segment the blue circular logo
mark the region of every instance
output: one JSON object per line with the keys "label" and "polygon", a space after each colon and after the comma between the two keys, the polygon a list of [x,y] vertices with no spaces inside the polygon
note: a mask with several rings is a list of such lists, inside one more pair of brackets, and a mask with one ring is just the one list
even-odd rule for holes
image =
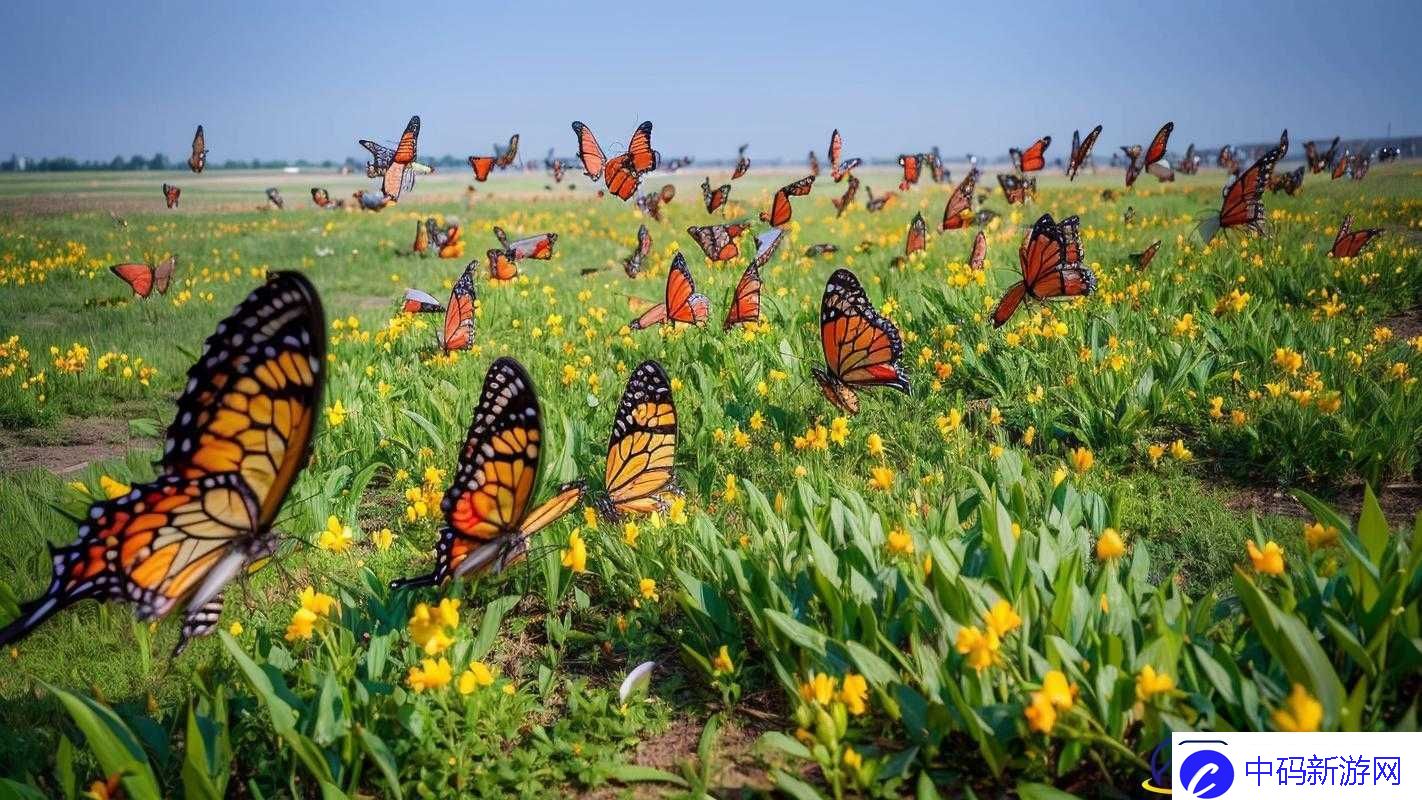
{"label": "blue circular logo", "polygon": [[1212,750],[1198,750],[1186,757],[1180,768],[1180,780],[1182,787],[1201,800],[1210,800],[1222,796],[1233,785],[1234,771],[1231,761],[1222,753]]}

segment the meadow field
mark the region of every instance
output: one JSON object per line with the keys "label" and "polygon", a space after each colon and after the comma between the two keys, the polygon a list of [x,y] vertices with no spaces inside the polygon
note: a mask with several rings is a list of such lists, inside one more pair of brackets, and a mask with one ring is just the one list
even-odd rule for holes
{"label": "meadow field", "polygon": [[[543,174],[496,175],[468,200],[465,173],[435,173],[383,213],[324,211],[311,204],[312,185],[343,198],[371,183],[362,176],[272,173],[3,175],[0,189],[0,623],[50,583],[49,544],[69,543],[89,503],[149,478],[186,372],[215,325],[272,270],[301,270],[319,289],[328,322],[329,370],[314,454],[282,510],[282,551],[231,592],[217,633],[171,658],[179,623],[140,624],[123,604],[74,606],[0,656],[0,797],[72,797],[114,774],[128,797],[756,796],[1138,796],[1155,748],[1173,730],[1417,730],[1422,664],[1422,165],[1376,165],[1362,182],[1309,174],[1300,195],[1265,194],[1271,236],[1193,236],[1198,221],[1220,209],[1220,170],[1122,189],[1120,171],[1043,178],[1036,200],[1010,207],[988,173],[987,269],[967,267],[974,231],[937,232],[951,184],[924,181],[872,214],[860,199],[839,218],[829,202],[843,190],[822,174],[765,270],[763,322],[722,332],[726,303],[755,244],[729,263],[708,263],[685,229],[712,222],[701,201],[702,168],[645,176],[643,188],[678,187],[661,223],[593,190],[573,168],[560,186]],[[440,510],[489,363],[506,354],[525,364],[538,390],[547,441],[539,498],[578,476],[600,486],[613,412],[632,368],[656,358],[671,377],[680,427],[676,471],[685,496],[664,513],[613,526],[579,510],[539,533],[521,565],[437,590],[391,592],[390,579],[429,571]],[[823,362],[818,323],[825,280],[844,266],[901,332],[912,394],[866,390],[860,415],[841,417],[809,376]],[[1017,246],[1039,214],[1077,215],[1098,290],[1085,300],[1027,306],[998,331],[987,316],[1017,273]],[[478,274],[477,343],[449,356],[434,345],[439,317],[399,313],[406,286],[446,299],[465,262],[496,246],[493,224],[515,237],[556,231],[555,255],[502,285]],[[668,264],[679,249],[711,303],[710,325],[630,331],[627,324],[662,295]],[[753,169],[734,185],[725,219],[754,218],[797,172]],[[137,300],[108,266],[178,256],[174,287],[164,296]],[[429,216],[460,222],[467,249],[458,260],[411,255],[416,226]],[[1341,262],[1327,253],[1342,217],[1387,231],[1359,257]],[[621,270],[643,222],[654,239],[647,274],[632,280]],[[927,250],[903,260],[906,227],[918,211],[931,227]],[[646,690],[619,695],[629,670],[655,661]],[[859,170],[876,193],[893,189],[898,171]],[[164,210],[159,184],[183,186],[180,208]],[[287,210],[263,209],[266,186],[280,187]],[[1146,270],[1129,257],[1162,241]],[[805,256],[817,242],[839,245],[835,255]]]}

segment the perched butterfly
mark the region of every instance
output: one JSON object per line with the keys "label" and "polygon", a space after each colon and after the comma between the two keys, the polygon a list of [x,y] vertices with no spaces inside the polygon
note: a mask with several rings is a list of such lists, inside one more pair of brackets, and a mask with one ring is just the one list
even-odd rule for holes
{"label": "perched butterfly", "polygon": [[857,158],[841,161],[843,145],[841,136],[837,128],[832,133],[828,153],[828,157],[832,178],[836,183],[840,182],[862,163],[862,159]]}
{"label": "perched butterfly", "polygon": [[276,187],[266,188],[265,193],[268,200],[273,206],[280,210],[284,210],[284,200],[279,190]]}
{"label": "perched butterfly", "polygon": [[958,185],[950,196],[945,208],[941,225],[941,230],[952,230],[966,227],[973,220],[972,204],[973,194],[979,172],[975,169],[971,169],[968,174]]}
{"label": "perched butterfly", "polygon": [[353,197],[359,204],[362,210],[378,212],[384,209],[392,200],[383,194],[383,192],[371,191],[360,191],[354,193]]}
{"label": "perched butterfly", "polygon": [[1122,221],[1124,226],[1129,226],[1134,222],[1136,214],[1134,207],[1128,205],[1122,214]]}
{"label": "perched butterfly", "polygon": [[319,187],[313,187],[311,190],[312,201],[320,208],[329,208],[334,205],[326,189]]}
{"label": "perched butterfly", "polygon": [[644,259],[649,255],[652,247],[652,239],[647,228],[644,224],[639,226],[637,234],[637,244],[632,253],[623,263],[624,270],[629,278],[634,278],[642,272]]}
{"label": "perched butterfly", "polygon": [[749,158],[744,154],[748,148],[748,144],[743,144],[738,149],[738,159],[733,171],[731,178],[733,180],[738,179],[744,175],[748,170],[751,163]]}
{"label": "perched butterfly", "polygon": [[888,386],[909,394],[910,385],[897,363],[902,351],[902,342],[895,326],[875,310],[854,273],[842,268],[830,275],[822,300],[820,319],[821,340],[825,358],[825,369],[813,368],[811,372],[826,398],[835,406],[852,415],[858,412],[860,403],[854,387]]}
{"label": "perched butterfly", "polygon": [[841,197],[832,199],[831,202],[835,208],[837,213],[837,217],[842,215],[846,209],[850,206],[860,187],[860,182],[857,177],[850,175],[845,191]]}
{"label": "perched butterfly", "polygon": [[907,256],[925,249],[927,232],[926,225],[921,212],[915,215],[908,228],[904,253]]}
{"label": "perched butterfly", "polygon": [[920,177],[923,157],[921,154],[905,154],[899,156],[897,162],[902,168],[902,178],[898,187],[900,191],[906,191],[913,185],[917,183]]}
{"label": "perched butterfly", "polygon": [[463,257],[464,245],[461,239],[462,228],[457,224],[451,224],[441,230],[437,227],[433,218],[426,221],[439,258],[446,259]]}
{"label": "perched butterfly", "polygon": [[493,226],[493,232],[503,248],[508,251],[511,257],[516,260],[530,259],[541,260],[547,260],[551,258],[559,235],[555,233],[544,233],[510,242],[504,230],[498,226]]}
{"label": "perched butterfly", "polygon": [[475,305],[476,297],[473,271],[478,259],[468,264],[453,287],[449,301],[446,306],[444,323],[439,334],[438,344],[445,353],[472,348],[475,332]]}
{"label": "perched butterfly", "polygon": [[403,313],[415,314],[420,313],[441,313],[445,311],[445,307],[432,296],[425,292],[414,288],[406,288],[401,309]]}
{"label": "perched butterfly", "polygon": [[660,364],[653,359],[643,362],[634,370],[622,395],[614,418],[608,450],[604,479],[604,490],[592,503],[604,519],[616,521],[633,514],[648,514],[668,508],[668,495],[680,493],[675,483],[675,453],[678,434],[677,414],[668,377]]}
{"label": "perched butterfly", "polygon": [[732,293],[726,317],[723,323],[723,330],[729,330],[739,324],[758,321],[760,317],[760,294],[762,283],[759,270],[770,260],[783,238],[783,230],[776,228],[772,228],[756,238],[757,250],[756,255],[747,267]]}
{"label": "perched butterfly", "polygon": [[1351,229],[1353,218],[1351,214],[1343,219],[1329,253],[1329,257],[1340,258],[1351,258],[1357,256],[1373,238],[1382,234],[1384,230],[1374,228],[1355,231]]}
{"label": "perched butterfly", "polygon": [[579,141],[579,157],[583,165],[584,173],[595,180],[601,176],[610,192],[625,201],[633,196],[640,184],[641,176],[656,169],[660,160],[660,154],[651,147],[652,122],[644,122],[635,130],[627,151],[610,159],[606,156],[589,127],[575,120],[571,125]]}
{"label": "perched butterfly", "polygon": [[1019,173],[1025,173],[1042,170],[1045,165],[1044,154],[1051,144],[1051,136],[1044,136],[1036,141],[1025,150],[1020,150],[1010,147],[1009,152],[1012,162]]}
{"label": "perched butterfly", "polygon": [[1000,173],[997,177],[1001,188],[1006,199],[1009,204],[1021,204],[1025,202],[1029,195],[1035,200],[1036,194],[1036,178],[1025,179],[1009,173]]}
{"label": "perched butterfly", "polygon": [[1305,159],[1310,171],[1315,174],[1322,172],[1328,169],[1335,159],[1340,141],[1340,137],[1335,137],[1332,141],[1328,151],[1322,154],[1318,154],[1316,143],[1311,141],[1305,143]]}
{"label": "perched butterfly", "polygon": [[932,177],[935,183],[944,183],[951,179],[951,173],[944,168],[937,146],[935,146],[926,158],[929,165]]}
{"label": "perched butterfly", "polygon": [[501,169],[505,169],[512,165],[517,157],[519,142],[519,134],[515,133],[510,137],[507,147],[501,148],[495,145],[496,159],[496,165]]}
{"label": "perched butterfly", "polygon": [[795,196],[804,196],[809,194],[813,185],[816,176],[810,175],[783,186],[774,193],[771,210],[760,213],[760,219],[777,228],[788,223],[791,219],[793,211],[791,204],[790,197]]}
{"label": "perched butterfly", "polygon": [[496,165],[497,161],[496,157],[490,156],[469,156],[468,160],[474,175],[475,180],[479,182],[484,182],[486,181]]}
{"label": "perched butterfly", "polygon": [[556,183],[561,183],[563,179],[566,167],[563,161],[559,160],[555,160],[551,168],[552,175]]}
{"label": "perched butterfly", "polygon": [[415,254],[422,255],[428,252],[430,245],[432,222],[432,218],[423,222],[416,220],[416,233],[411,248],[411,252]]}
{"label": "perched butterfly", "polygon": [[739,253],[737,240],[751,227],[747,220],[740,220],[729,224],[705,226],[692,226],[687,228],[688,233],[702,249],[708,259],[715,261],[725,261],[736,257]]}
{"label": "perched butterfly", "polygon": [[144,263],[125,263],[111,266],[110,270],[129,285],[135,295],[141,298],[148,298],[155,289],[161,294],[166,294],[176,267],[176,257],[171,255],[166,259],[155,266]]}
{"label": "perched butterfly", "polygon": [[828,243],[822,243],[818,244],[814,244],[806,248],[804,255],[805,257],[812,258],[824,255],[831,255],[837,253],[839,249],[836,245]]}
{"label": "perched butterfly", "polygon": [[817,153],[813,150],[808,152],[807,164],[810,174],[817,176],[819,175],[821,169]]}
{"label": "perched butterfly", "polygon": [[1345,150],[1341,157],[1339,157],[1334,166],[1331,176],[1331,180],[1336,180],[1348,174],[1353,158],[1351,152]]}
{"label": "perched butterfly", "polygon": [[367,174],[371,177],[376,177],[372,172],[382,177],[382,193],[392,201],[397,201],[404,191],[409,191],[414,185],[416,170],[412,169],[417,153],[417,141],[420,128],[420,119],[418,115],[411,117],[395,149],[391,149],[370,140],[359,140],[359,144],[372,154],[374,160],[368,164]]}
{"label": "perched butterfly", "polygon": [[435,546],[435,568],[428,574],[391,582],[391,589],[442,585],[450,579],[487,570],[500,571],[525,556],[529,538],[576,507],[582,499],[586,486],[579,481],[559,486],[553,497],[535,508],[533,500],[537,487],[544,443],[541,412],[531,378],[518,360],[502,356],[490,366],[463,446],[455,475],[440,504],[445,522]]}
{"label": "perched butterfly", "polygon": [[1143,251],[1138,253],[1131,254],[1130,258],[1137,269],[1143,271],[1148,268],[1155,256],[1161,244],[1161,240],[1156,240]]}
{"label": "perched butterfly", "polygon": [[1305,166],[1300,166],[1294,171],[1275,175],[1271,177],[1268,188],[1273,194],[1282,190],[1291,196],[1295,196],[1301,189],[1305,172]]}
{"label": "perched butterfly", "polygon": [[1074,180],[1081,166],[1085,164],[1102,130],[1102,126],[1098,125],[1090,131],[1084,140],[1080,140],[1078,131],[1073,132],[1072,146],[1066,173],[1070,180]]}
{"label": "perched butterfly", "polygon": [[1191,143],[1187,148],[1185,155],[1176,166],[1177,171],[1183,174],[1192,175],[1198,172],[1201,159],[1196,153],[1195,143]]}
{"label": "perched butterfly", "polygon": [[980,230],[976,234],[968,262],[969,266],[975,270],[982,270],[984,267],[987,248],[987,241],[985,233]]}
{"label": "perched butterfly", "polygon": [[1286,129],[1281,136],[1279,145],[1268,151],[1224,188],[1221,209],[1217,217],[1206,222],[1212,229],[1203,238],[1208,242],[1218,229],[1242,228],[1263,235],[1266,231],[1265,211],[1262,196],[1269,182],[1275,166],[1285,155],[1288,149],[1288,138]]}
{"label": "perched butterfly", "polygon": [[192,141],[191,154],[187,162],[190,169],[193,173],[201,173],[204,169],[208,152],[205,143],[205,136],[203,126],[198,125]]}
{"label": "perched butterfly", "polygon": [[663,203],[660,192],[651,192],[639,196],[635,202],[640,211],[650,217],[659,222],[664,221],[661,209]]}
{"label": "perched butterfly", "polygon": [[704,324],[709,316],[709,300],[703,295],[698,293],[689,268],[681,251],[676,251],[668,273],[663,302],[654,306],[628,325],[632,330],[641,330],[656,324],[670,324],[681,323],[699,325]]}
{"label": "perched butterfly", "polygon": [[20,606],[20,615],[0,632],[0,645],[17,641],[55,613],[83,599],[133,602],[140,620],[161,620],[182,605],[187,606],[178,651],[193,637],[210,633],[220,614],[224,589],[237,574],[266,560],[278,547],[271,527],[291,487],[305,465],[319,412],[326,365],[325,320],[315,289],[300,273],[280,272],[250,294],[204,343],[203,353],[191,369],[172,424],[168,427],[157,477],[116,498],[94,503],[84,517],[74,544],[51,549],[53,577],[44,595]]}
{"label": "perched butterfly", "polygon": [[712,191],[708,176],[701,185],[705,207],[708,213],[713,213],[728,201],[731,188],[730,184],[724,184]]}
{"label": "perched butterfly", "polygon": [[1352,164],[1351,173],[1352,180],[1358,181],[1363,180],[1369,170],[1371,161],[1371,153],[1364,153],[1355,157]]}
{"label": "perched butterfly", "polygon": [[181,191],[180,187],[164,183],[162,189],[167,208],[171,209],[177,207]]}
{"label": "perched butterfly", "polygon": [[1019,249],[1021,280],[1011,286],[995,308],[992,317],[994,327],[1000,327],[1008,321],[1024,299],[1047,300],[1089,295],[1097,288],[1095,274],[1082,263],[1084,252],[1080,242],[1078,217],[1073,216],[1057,224],[1049,214],[1044,214],[1037,221]]}
{"label": "perched butterfly", "polygon": [[888,192],[876,197],[873,195],[872,188],[866,185],[866,208],[868,212],[872,213],[880,211],[891,201],[898,196],[893,192]]}
{"label": "perched butterfly", "polygon": [[515,260],[509,252],[498,248],[486,250],[487,268],[491,279],[497,281],[507,281],[516,278],[520,273]]}

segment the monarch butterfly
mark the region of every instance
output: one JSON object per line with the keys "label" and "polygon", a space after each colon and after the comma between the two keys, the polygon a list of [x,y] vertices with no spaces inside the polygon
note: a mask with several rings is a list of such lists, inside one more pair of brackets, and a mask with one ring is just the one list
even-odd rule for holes
{"label": "monarch butterfly", "polygon": [[958,185],[950,196],[945,208],[941,225],[941,230],[952,230],[965,227],[971,222],[973,215],[971,206],[978,173],[977,169],[971,169],[968,174]]}
{"label": "monarch butterfly", "polygon": [[162,189],[167,208],[171,209],[177,207],[181,191],[180,187],[164,183]]}
{"label": "monarch butterfly", "polygon": [[1026,179],[1007,173],[1000,173],[997,177],[1005,198],[1009,204],[1024,204],[1029,194],[1034,200],[1036,195],[1036,178]]}
{"label": "monarch butterfly", "polygon": [[999,216],[996,212],[990,209],[980,209],[974,217],[974,223],[981,227],[988,225]]}
{"label": "monarch butterfly", "polygon": [[625,201],[635,193],[640,183],[641,176],[656,169],[660,161],[660,154],[651,147],[652,122],[645,121],[635,130],[627,151],[611,159],[606,156],[590,128],[581,122],[573,121],[572,127],[579,140],[579,157],[583,165],[584,173],[594,180],[601,176],[610,192]]}
{"label": "monarch butterfly", "polygon": [[932,177],[935,183],[944,183],[951,179],[951,173],[943,167],[942,160],[936,145],[929,154],[927,158],[930,168]]}
{"label": "monarch butterfly", "polygon": [[859,411],[859,402],[855,387],[888,386],[909,395],[910,385],[897,363],[902,351],[902,342],[895,326],[875,310],[854,273],[841,267],[829,277],[822,300],[820,318],[821,340],[825,358],[825,369],[812,368],[812,374],[827,399],[835,406],[852,415]]}
{"label": "monarch butterfly", "polygon": [[371,191],[360,191],[353,194],[353,198],[359,202],[361,209],[376,212],[382,211],[392,200],[381,192]]}
{"label": "monarch butterfly", "polygon": [[566,167],[563,161],[559,160],[555,160],[552,165],[551,170],[555,183],[561,183],[563,179]]}
{"label": "monarch butterfly", "polygon": [[491,279],[497,281],[507,281],[516,278],[520,272],[515,261],[509,252],[498,248],[486,250],[487,268]]}
{"label": "monarch butterfly", "polygon": [[497,162],[497,158],[490,156],[469,156],[468,160],[474,175],[476,181],[481,182],[485,182],[488,178]]}
{"label": "monarch butterfly", "polygon": [[1348,174],[1353,157],[1350,151],[1345,150],[1341,157],[1336,162],[1331,175],[1332,180],[1336,180]]}
{"label": "monarch butterfly", "polygon": [[310,190],[313,202],[320,208],[330,208],[333,204],[327,190],[320,187],[314,187]]}
{"label": "monarch butterfly", "polygon": [[1173,122],[1167,122],[1160,129],[1142,156],[1140,145],[1134,145],[1128,148],[1122,148],[1129,160],[1126,175],[1126,184],[1129,188],[1142,171],[1148,171],[1161,182],[1173,181],[1173,173],[1168,162],[1164,162],[1170,134],[1173,130]]}
{"label": "monarch butterfly", "polygon": [[110,270],[118,277],[127,283],[137,297],[148,298],[155,288],[160,294],[166,294],[176,267],[176,256],[170,256],[155,266],[144,263],[125,263],[111,266]]}
{"label": "monarch butterfly", "polygon": [[915,216],[909,225],[906,237],[905,248],[905,256],[925,250],[927,233],[926,224],[920,211]]}
{"label": "monarch butterfly", "polygon": [[807,160],[807,164],[810,174],[817,176],[819,175],[821,169],[818,157],[815,151],[811,150],[808,154]]}
{"label": "monarch butterfly", "polygon": [[604,519],[616,521],[630,514],[647,514],[668,508],[667,495],[680,493],[675,483],[675,452],[678,435],[677,415],[670,382],[662,366],[656,360],[647,360],[638,365],[629,379],[615,414],[608,448],[603,490],[592,503]]}
{"label": "monarch butterfly", "polygon": [[1095,274],[1081,263],[1085,254],[1080,242],[1078,217],[1073,216],[1057,224],[1049,214],[1044,214],[1036,222],[1019,249],[1021,279],[1007,290],[992,314],[994,328],[1000,327],[1008,321],[1024,299],[1045,300],[1089,295],[1097,288]]}
{"label": "monarch butterfly", "polygon": [[644,259],[649,255],[652,247],[652,239],[647,228],[644,224],[639,226],[637,237],[637,243],[631,255],[623,263],[624,270],[629,278],[634,278],[642,272]]}
{"label": "monarch butterfly", "polygon": [[872,187],[866,186],[866,191],[867,197],[866,204],[866,208],[868,212],[872,213],[880,211],[892,200],[897,196],[894,192],[885,193],[876,198],[872,192]]}
{"label": "monarch butterfly", "polygon": [[422,222],[417,220],[415,237],[411,247],[412,253],[422,255],[429,251],[431,234],[430,234],[432,219]]}
{"label": "monarch butterfly", "polygon": [[[1288,137],[1285,129],[1278,145],[1268,151],[1224,188],[1221,210],[1214,222],[1215,230],[1240,227],[1258,234],[1264,234],[1266,230],[1265,211],[1262,199],[1263,192],[1268,184],[1275,166],[1285,155],[1288,149]],[[1210,235],[1203,237],[1208,241],[1215,231],[1210,231]]]}
{"label": "monarch butterfly", "polygon": [[705,323],[709,316],[709,302],[706,296],[698,293],[689,268],[681,251],[676,251],[668,273],[663,302],[655,305],[628,325],[632,330],[641,330],[656,324],[670,324],[681,323],[699,325]]}
{"label": "monarch butterfly", "polygon": [[1080,167],[1085,163],[1090,156],[1091,151],[1102,131],[1102,126],[1098,125],[1090,131],[1084,140],[1080,140],[1078,131],[1073,132],[1072,146],[1066,172],[1069,180],[1074,180]]}
{"label": "monarch butterfly", "polygon": [[464,244],[461,240],[462,229],[458,224],[452,224],[442,231],[435,228],[433,219],[427,221],[437,249],[438,258],[446,259],[463,257],[464,249]]}
{"label": "monarch butterfly", "polygon": [[770,260],[783,238],[783,229],[772,228],[756,238],[757,252],[746,269],[733,291],[726,318],[723,323],[723,330],[729,330],[736,325],[760,320],[760,293],[762,281],[758,270]]}
{"label": "monarch butterfly", "polygon": [[1294,171],[1273,176],[1270,180],[1268,189],[1275,194],[1281,190],[1294,197],[1300,190],[1303,182],[1305,167],[1301,166]]}
{"label": "monarch butterfly", "polygon": [[475,318],[474,313],[476,296],[473,271],[478,260],[468,263],[459,279],[454,284],[449,301],[446,306],[444,323],[439,334],[438,344],[445,353],[472,348],[475,331]]}
{"label": "monarch butterfly", "polygon": [[413,288],[406,288],[401,309],[403,313],[413,314],[422,313],[441,313],[445,311],[445,306],[437,301],[434,297],[421,290]]}
{"label": "monarch butterfly", "polygon": [[1316,143],[1311,141],[1305,143],[1305,159],[1311,172],[1315,174],[1326,171],[1335,159],[1340,141],[1340,137],[1334,137],[1327,152],[1323,154],[1318,154]]}
{"label": "monarch butterfly", "polygon": [[397,201],[402,193],[413,188],[416,171],[410,168],[414,163],[417,153],[417,141],[420,128],[420,119],[417,115],[411,117],[395,149],[391,149],[370,140],[359,140],[359,144],[371,153],[375,160],[368,164],[368,176],[375,177],[372,172],[380,174],[383,179],[381,188],[384,195],[392,201]]}
{"label": "monarch butterfly", "polygon": [[837,128],[832,133],[828,153],[828,157],[832,178],[836,184],[862,163],[862,159],[856,158],[844,161],[840,160],[843,148],[842,138]]}
{"label": "monarch butterfly", "polygon": [[187,387],[178,400],[175,421],[168,427],[157,477],[119,497],[92,504],[72,545],[52,549],[52,581],[43,595],[21,605],[19,617],[0,631],[0,645],[16,641],[57,612],[83,599],[133,602],[140,620],[157,620],[186,605],[186,614],[176,653],[193,637],[209,633],[219,616],[224,588],[237,573],[275,553],[278,540],[270,529],[291,487],[305,465],[321,403],[326,358],[325,321],[315,288],[298,273],[280,272],[248,296],[204,343],[203,353],[188,373]]}
{"label": "monarch butterfly", "polygon": [[830,200],[837,211],[836,217],[841,216],[850,205],[859,190],[860,182],[857,177],[850,175],[848,184],[844,193],[840,198]]}
{"label": "monarch butterfly", "polygon": [[1131,254],[1130,258],[1138,270],[1143,271],[1147,269],[1149,265],[1153,260],[1161,244],[1161,240],[1156,240],[1143,251],[1138,253]]}
{"label": "monarch butterfly", "polygon": [[192,141],[191,154],[187,162],[192,173],[201,173],[205,166],[207,153],[204,130],[202,125],[198,125]]}
{"label": "monarch butterfly", "polygon": [[705,207],[708,213],[713,213],[728,201],[731,188],[730,184],[724,184],[712,191],[708,176],[701,185]]}
{"label": "monarch butterfly", "polygon": [[808,258],[812,258],[824,255],[831,255],[837,253],[839,249],[836,245],[828,243],[822,243],[818,244],[813,244],[805,249],[804,256]]}
{"label": "monarch butterfly", "polygon": [[532,380],[522,365],[511,357],[500,357],[490,366],[460,456],[457,471],[440,504],[445,522],[435,546],[435,567],[425,575],[391,581],[391,589],[442,585],[452,578],[488,570],[499,571],[525,556],[528,539],[572,510],[582,499],[586,485],[580,481],[559,485],[553,497],[534,508],[533,503],[544,445],[541,412]]}
{"label": "monarch butterfly", "polygon": [[744,175],[748,171],[751,161],[745,156],[745,152],[748,148],[748,144],[743,144],[738,149],[738,159],[733,171],[731,178],[733,180],[738,179]]}
{"label": "monarch butterfly", "polygon": [[736,257],[739,253],[737,241],[751,226],[745,219],[728,224],[705,226],[691,226],[686,229],[688,233],[703,251],[708,259],[715,261],[725,261]]}
{"label": "monarch butterfly", "polygon": [[1128,205],[1122,214],[1122,221],[1124,226],[1129,226],[1134,222],[1136,214],[1134,207]]}
{"label": "monarch butterfly", "polygon": [[982,270],[984,267],[987,248],[987,240],[984,232],[980,230],[976,234],[968,262],[969,266],[975,270]]}
{"label": "monarch butterfly", "polygon": [[905,154],[899,156],[897,162],[901,167],[903,176],[898,188],[902,191],[906,191],[919,180],[921,172],[922,154]]}
{"label": "monarch butterfly", "polygon": [[515,133],[510,138],[507,147],[501,148],[495,145],[495,163],[501,169],[505,169],[512,165],[517,156],[519,143],[519,134]]}
{"label": "monarch butterfly", "polygon": [[1371,159],[1371,153],[1364,153],[1354,158],[1351,171],[1351,177],[1356,181],[1363,180],[1369,170]]}
{"label": "monarch butterfly", "polygon": [[782,187],[775,192],[770,211],[760,213],[760,219],[775,227],[783,226],[791,220],[793,210],[791,205],[790,196],[804,196],[809,194],[816,178],[814,175],[809,175]]}
{"label": "monarch butterfly", "polygon": [[1044,136],[1036,141],[1025,150],[1019,150],[1015,148],[1009,148],[1009,154],[1014,165],[1019,173],[1024,173],[1042,170],[1045,165],[1044,153],[1050,145],[1052,140],[1050,136]]}
{"label": "monarch butterfly", "polygon": [[505,232],[500,226],[493,226],[493,233],[503,247],[513,259],[518,260],[528,259],[547,260],[552,257],[554,248],[559,235],[555,233],[545,233],[509,242]]}
{"label": "monarch butterfly", "polygon": [[265,190],[266,197],[271,204],[280,210],[284,210],[284,201],[278,188],[272,187]]}
{"label": "monarch butterfly", "polygon": [[1343,219],[1329,253],[1330,258],[1352,258],[1358,255],[1373,238],[1382,234],[1384,230],[1374,228],[1355,231],[1351,230],[1353,218],[1351,214]]}
{"label": "monarch butterfly", "polygon": [[1197,174],[1201,158],[1196,153],[1196,149],[1193,142],[1187,148],[1185,155],[1181,161],[1176,165],[1176,169],[1181,173],[1189,175]]}

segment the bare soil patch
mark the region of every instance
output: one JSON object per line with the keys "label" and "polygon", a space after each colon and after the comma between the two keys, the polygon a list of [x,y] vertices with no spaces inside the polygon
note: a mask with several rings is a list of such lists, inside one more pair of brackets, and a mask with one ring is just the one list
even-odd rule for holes
{"label": "bare soil patch", "polygon": [[1422,334],[1422,306],[1401,312],[1385,320],[1382,324],[1392,330],[1395,338],[1405,340],[1410,339]]}
{"label": "bare soil patch", "polygon": [[[1291,517],[1307,521],[1313,520],[1311,513],[1284,488],[1254,486],[1236,488],[1225,504],[1230,509],[1241,513],[1252,512],[1258,514]],[[1394,527],[1411,527],[1418,513],[1422,511],[1422,484],[1399,483],[1384,486],[1378,494],[1379,503],[1390,525]],[[1363,486],[1357,485],[1345,489],[1334,497],[1321,498],[1346,518],[1356,520],[1363,502]]]}
{"label": "bare soil patch", "polygon": [[42,469],[61,476],[78,472],[94,462],[122,458],[129,449],[153,447],[153,440],[130,437],[127,420],[95,417],[91,418],[68,418],[55,428],[31,429],[16,431],[0,431],[0,474],[8,474],[37,469]]}

